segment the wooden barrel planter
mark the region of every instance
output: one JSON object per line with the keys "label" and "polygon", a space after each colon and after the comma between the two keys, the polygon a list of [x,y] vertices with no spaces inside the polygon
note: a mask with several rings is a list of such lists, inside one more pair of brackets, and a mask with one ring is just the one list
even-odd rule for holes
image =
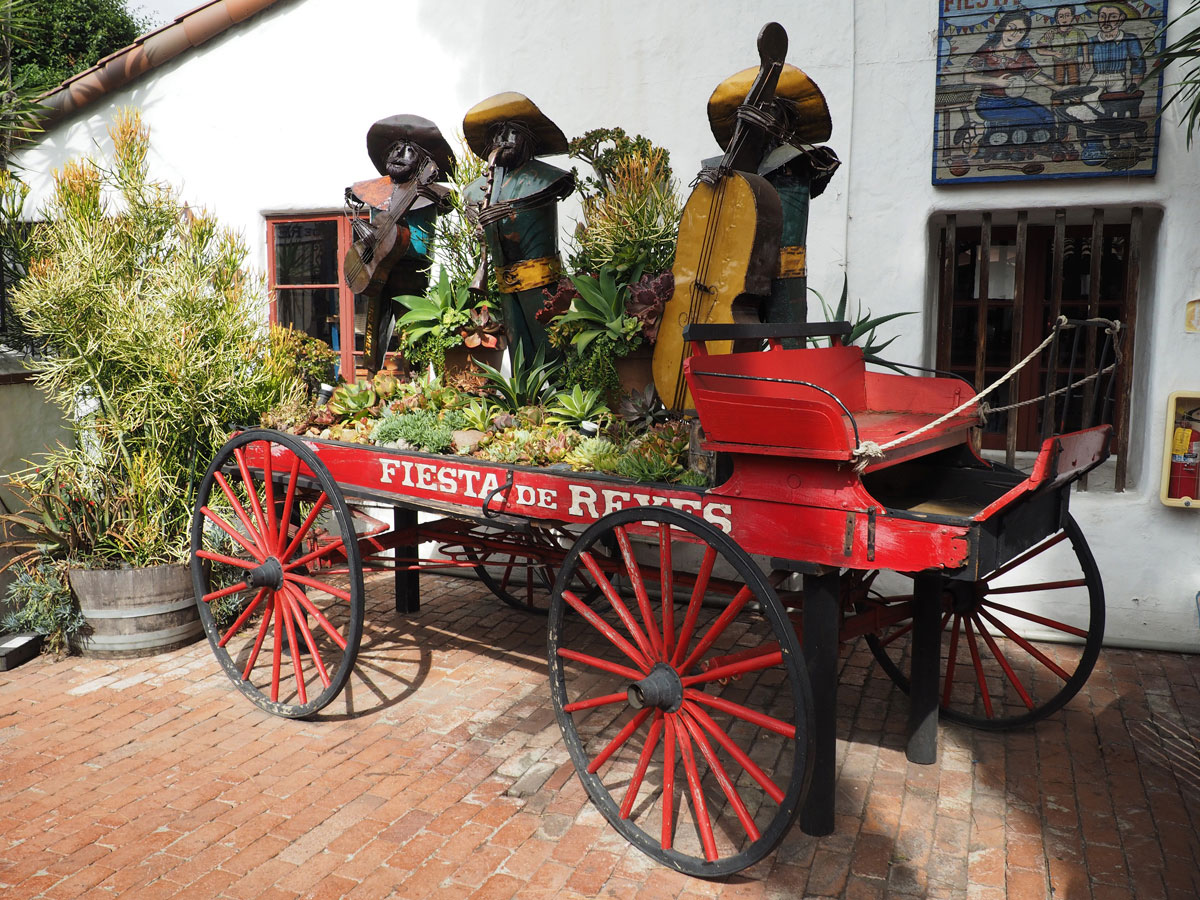
{"label": "wooden barrel planter", "polygon": [[197,611],[190,569],[184,565],[164,565],[144,568],[100,569],[72,569],[69,573],[70,584],[90,631],[77,639],[77,647],[84,656],[96,658],[121,658],[142,657],[177,649],[197,641],[204,633]]}

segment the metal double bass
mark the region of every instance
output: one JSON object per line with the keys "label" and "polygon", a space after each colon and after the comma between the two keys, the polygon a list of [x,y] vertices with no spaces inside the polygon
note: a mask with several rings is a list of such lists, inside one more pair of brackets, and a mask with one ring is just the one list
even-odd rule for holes
{"label": "metal double bass", "polygon": [[[702,170],[683,210],[672,272],[675,279],[674,293],[666,305],[653,359],[654,383],[664,405],[675,411],[694,407],[683,374],[683,362],[689,351],[681,333],[687,324],[757,322],[757,298],[769,294],[779,261],[782,209],[777,193],[764,178],[745,170],[756,168],[769,119],[765,109],[771,104],[787,50],[787,33],[779,23],[768,23],[757,37],[761,68],[739,111],[734,134],[717,168]],[[709,353],[731,352],[733,342],[709,342]]]}

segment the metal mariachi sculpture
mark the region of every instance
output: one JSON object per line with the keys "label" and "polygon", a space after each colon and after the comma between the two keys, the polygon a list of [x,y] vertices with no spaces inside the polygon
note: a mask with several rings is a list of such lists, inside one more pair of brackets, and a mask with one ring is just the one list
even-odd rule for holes
{"label": "metal mariachi sculpture", "polygon": [[[757,322],[762,298],[769,296],[778,267],[783,214],[779,195],[765,179],[756,173],[766,141],[766,123],[787,50],[787,36],[782,26],[772,22],[763,28],[758,38],[760,69],[737,112],[725,153],[715,168],[703,168],[682,213],[673,268],[675,291],[665,306],[653,360],[654,383],[665,406],[676,411],[694,406],[683,376],[683,361],[689,350],[683,338],[683,327],[695,323]],[[709,342],[709,353],[729,353],[733,342]]]}
{"label": "metal mariachi sculpture", "polygon": [[352,219],[355,241],[344,258],[344,276],[351,291],[368,299],[364,341],[364,365],[371,374],[381,368],[395,322],[393,297],[404,295],[423,295],[427,286],[435,218],[448,201],[449,189],[434,182],[452,175],[455,165],[454,155],[434,122],[416,115],[395,115],[373,123],[367,134],[367,153],[382,177],[358,182],[345,190],[347,204],[355,211],[370,207],[370,221],[357,216]]}
{"label": "metal mariachi sculpture", "polygon": [[[753,170],[768,181],[778,194],[782,209],[782,228],[778,270],[769,295],[760,307],[760,320],[770,323],[806,322],[807,314],[806,243],[810,199],[820,195],[841,163],[831,148],[813,145],[829,139],[832,129],[829,109],[819,87],[799,68],[785,63],[780,73],[773,101],[758,111],[766,134],[760,158]],[[729,147],[736,129],[738,112],[760,70],[754,66],[729,77],[718,86],[708,101],[708,116],[713,135],[723,150]],[[785,347],[794,348],[798,342],[790,338],[783,341]],[[719,159],[705,160],[705,166],[717,166]]]}
{"label": "metal mariachi sculpture", "polygon": [[541,288],[556,283],[562,269],[558,251],[557,203],[574,190],[574,175],[543,162],[537,156],[565,153],[569,145],[562,131],[522,94],[507,91],[478,103],[464,115],[463,134],[470,149],[488,161],[487,173],[467,186],[464,193],[469,213],[478,224],[485,254],[473,288],[481,293],[486,287],[486,268],[489,255],[495,269],[498,289],[504,296],[504,315],[510,346],[520,345],[527,361],[546,343],[545,331],[534,315],[544,304]]}

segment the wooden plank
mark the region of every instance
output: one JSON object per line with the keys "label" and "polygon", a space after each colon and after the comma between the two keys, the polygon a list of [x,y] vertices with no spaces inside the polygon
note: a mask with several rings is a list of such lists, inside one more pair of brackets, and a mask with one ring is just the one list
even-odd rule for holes
{"label": "wooden plank", "polygon": [[936,345],[935,367],[950,369],[950,353],[951,329],[954,295],[954,277],[955,273],[957,236],[956,231],[956,216],[952,213],[946,217],[941,253],[942,269]]}
{"label": "wooden plank", "polygon": [[[1063,275],[1065,252],[1065,209],[1060,208],[1055,210],[1054,236],[1051,266],[1051,305],[1050,326],[1055,329],[1062,313]],[[1053,394],[1057,390],[1058,358],[1060,352],[1059,333],[1055,333],[1054,339],[1050,344],[1046,360],[1045,371],[1041,386],[1045,396],[1042,407],[1041,439],[1045,440],[1053,433],[1057,411],[1057,401]]]}
{"label": "wooden plank", "polygon": [[1118,390],[1115,416],[1117,455],[1114,488],[1114,492],[1124,492],[1126,483],[1128,462],[1132,373],[1134,365],[1134,352],[1136,337],[1136,325],[1143,236],[1143,208],[1137,207],[1132,209],[1122,313],[1123,331],[1123,364],[1118,373]]}
{"label": "wooden plank", "polygon": [[[1014,296],[1013,303],[1012,344],[1010,365],[1016,365],[1024,355],[1022,350],[1023,342],[1025,289],[1028,243],[1028,210],[1019,210],[1017,218]],[[1017,411],[1013,410],[1008,413],[1006,433],[1006,463],[1010,466],[1014,465],[1017,442]],[[1014,402],[1018,396],[1016,385],[1020,382],[1018,377],[1010,381],[1009,402]]]}
{"label": "wooden plank", "polygon": [[[1087,318],[1096,318],[1099,314],[1099,307],[1101,264],[1104,248],[1104,208],[1093,208],[1090,247],[1089,285]],[[1091,381],[1084,386],[1082,428],[1087,428],[1094,424],[1092,413],[1096,398],[1095,392],[1099,382]],[[1095,364],[1097,348],[1097,331],[1089,327],[1086,337],[1086,356],[1088,369]],[[1088,488],[1088,475],[1085,473],[1078,482],[1076,490],[1085,492]]]}
{"label": "wooden plank", "polygon": [[990,262],[992,235],[992,217],[990,212],[983,213],[979,258],[979,278],[977,310],[975,377],[975,388],[978,393],[986,386],[985,369],[987,345],[987,322],[990,281]]}

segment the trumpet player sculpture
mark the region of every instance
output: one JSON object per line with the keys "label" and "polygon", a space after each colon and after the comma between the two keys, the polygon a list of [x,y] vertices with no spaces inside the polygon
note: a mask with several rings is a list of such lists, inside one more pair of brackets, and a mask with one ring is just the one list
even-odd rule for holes
{"label": "trumpet player sculpture", "polygon": [[574,190],[574,175],[541,161],[538,156],[566,153],[568,146],[564,133],[524,95],[507,91],[489,98],[471,108],[464,117],[463,134],[470,149],[489,163],[486,174],[468,185],[464,193],[470,214],[479,225],[485,260],[473,286],[479,292],[485,290],[487,261],[495,268],[497,286],[504,298],[504,313],[510,346],[520,344],[527,360],[546,342],[545,331],[534,315],[543,304],[542,288],[556,283],[562,270],[558,247],[557,203]]}

